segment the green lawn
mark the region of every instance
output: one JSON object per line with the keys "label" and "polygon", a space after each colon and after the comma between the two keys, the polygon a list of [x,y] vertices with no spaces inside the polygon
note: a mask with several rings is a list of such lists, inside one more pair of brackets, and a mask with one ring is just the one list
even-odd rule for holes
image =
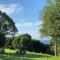
{"label": "green lawn", "polygon": [[11,54],[11,53],[15,53],[17,51],[7,49],[4,51],[8,52],[8,54],[2,55],[0,55],[0,60],[60,60],[60,57],[55,57],[50,55],[38,53],[30,52],[26,52],[28,53],[24,56],[20,56]]}
{"label": "green lawn", "polygon": [[5,49],[5,52],[8,53],[16,53],[16,51],[14,50],[9,49]]}

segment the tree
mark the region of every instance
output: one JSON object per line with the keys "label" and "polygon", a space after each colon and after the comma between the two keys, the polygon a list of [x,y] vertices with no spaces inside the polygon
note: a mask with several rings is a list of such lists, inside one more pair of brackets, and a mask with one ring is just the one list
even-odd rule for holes
{"label": "tree", "polygon": [[36,52],[37,53],[42,51],[40,50],[44,50],[40,48],[44,45],[41,43],[39,43],[41,42],[35,39],[32,39],[30,45],[31,46],[26,49],[29,51]]}
{"label": "tree", "polygon": [[14,22],[13,21],[7,14],[2,12],[1,10],[0,13],[0,32],[2,37],[1,40],[3,41],[1,45],[6,43],[5,42],[4,35],[6,37],[12,35],[10,36],[14,36],[14,35],[17,31],[17,29]]}
{"label": "tree", "polygon": [[50,45],[46,45],[38,40],[34,39],[32,39],[30,43],[30,46],[28,46],[27,51],[29,51],[39,53],[39,52],[44,53],[48,53],[50,51],[47,51],[47,50],[49,46]]}
{"label": "tree", "polygon": [[10,35],[14,35],[17,31],[17,29],[14,22],[13,21],[7,14],[0,11],[0,32],[2,32],[6,35],[9,34]]}
{"label": "tree", "polygon": [[[58,1],[60,0],[55,0],[55,3],[53,5],[52,3],[49,5],[45,6],[43,14],[43,20],[42,18],[43,23],[41,29],[40,28],[41,35],[47,37],[51,37],[52,41],[53,39],[53,43],[54,49],[53,47],[54,51],[56,57],[57,53],[57,46],[58,48],[57,44],[57,40],[59,36],[60,38],[60,4],[58,4]],[[51,0],[51,2],[52,2],[52,1]]]}
{"label": "tree", "polygon": [[13,47],[18,48],[20,50],[20,54],[23,54],[22,51],[25,51],[30,44],[31,38],[32,37],[28,34],[21,34],[23,35],[16,36],[13,41],[13,43],[12,41]]}
{"label": "tree", "polygon": [[5,34],[1,32],[0,33],[0,48],[4,47],[3,48],[3,52],[4,52],[4,48],[6,40]]}
{"label": "tree", "polygon": [[12,43],[15,37],[7,37],[6,40],[5,48],[14,49]]}

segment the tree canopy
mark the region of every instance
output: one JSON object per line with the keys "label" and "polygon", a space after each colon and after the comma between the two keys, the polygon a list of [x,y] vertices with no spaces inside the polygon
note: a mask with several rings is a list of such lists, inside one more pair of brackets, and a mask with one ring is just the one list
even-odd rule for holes
{"label": "tree canopy", "polygon": [[[52,3],[51,4],[44,7],[43,13],[43,17],[42,21],[43,21],[40,31],[41,35],[48,37],[51,37],[53,41],[54,48],[55,56],[57,53],[57,44],[56,46],[58,37],[60,37],[60,6],[59,2],[60,4],[59,0],[57,0],[53,0],[53,1],[53,2],[54,2],[55,1],[55,3],[53,3]],[[52,1],[52,0],[51,1],[51,2]]]}
{"label": "tree canopy", "polygon": [[28,46],[31,39],[31,36],[28,34],[21,34],[23,35],[16,36],[13,41],[12,43],[14,47],[18,47],[18,48],[22,47],[26,48],[27,46],[27,44]]}
{"label": "tree canopy", "polygon": [[7,14],[2,12],[1,10],[0,12],[0,32],[3,32],[6,36],[7,34],[11,35],[15,34],[17,31],[17,29],[14,22],[13,21]]}

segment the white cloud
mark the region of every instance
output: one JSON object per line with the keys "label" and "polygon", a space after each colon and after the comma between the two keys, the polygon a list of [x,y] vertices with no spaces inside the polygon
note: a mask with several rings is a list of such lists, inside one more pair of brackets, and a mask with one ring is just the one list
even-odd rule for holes
{"label": "white cloud", "polygon": [[0,9],[2,12],[6,12],[7,14],[11,14],[16,12],[21,11],[23,10],[23,6],[18,4],[0,4]]}
{"label": "white cloud", "polygon": [[32,27],[33,25],[33,23],[27,22],[25,23],[23,23],[23,27]]}
{"label": "white cloud", "polygon": [[17,28],[26,27],[35,27],[40,25],[40,22],[27,22],[23,23],[18,23],[16,24]]}

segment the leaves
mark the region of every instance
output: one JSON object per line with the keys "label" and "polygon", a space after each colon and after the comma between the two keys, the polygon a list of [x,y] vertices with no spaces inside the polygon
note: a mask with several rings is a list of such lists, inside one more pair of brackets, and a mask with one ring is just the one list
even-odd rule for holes
{"label": "leaves", "polygon": [[[53,42],[55,55],[56,55],[56,51],[59,43],[58,42],[60,39],[57,38],[60,37],[60,0],[55,0],[55,2],[56,3],[45,6],[43,13],[44,12],[43,20],[42,18],[43,23],[40,30],[41,35],[46,37],[50,36],[52,38],[53,37],[52,41],[53,40],[55,41]],[[53,0],[53,2],[54,2],[54,1]]]}
{"label": "leaves", "polygon": [[45,6],[44,11],[44,15],[42,21],[43,19],[43,23],[42,26],[40,30],[41,34],[45,36],[50,36],[54,34],[55,35],[56,35],[60,34],[59,31],[60,33],[60,27],[59,29],[60,25],[60,10],[59,6],[53,5],[49,5],[51,6]]}
{"label": "leaves", "polygon": [[12,35],[16,33],[17,31],[17,29],[14,22],[13,21],[6,13],[2,13],[0,10],[0,32],[3,32],[7,35],[8,34]]}
{"label": "leaves", "polygon": [[4,47],[6,40],[5,34],[1,32],[0,33],[0,48],[3,47]]}
{"label": "leaves", "polygon": [[16,36],[13,41],[12,43],[15,48],[19,48],[19,50],[21,46],[25,48],[26,47],[28,46],[31,39],[31,36],[28,34],[21,34],[23,35]]}

